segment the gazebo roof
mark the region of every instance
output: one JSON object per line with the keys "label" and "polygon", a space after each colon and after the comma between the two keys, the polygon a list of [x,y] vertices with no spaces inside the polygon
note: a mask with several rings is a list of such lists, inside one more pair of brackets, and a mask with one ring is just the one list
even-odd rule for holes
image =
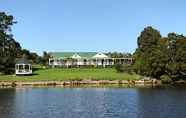
{"label": "gazebo roof", "polygon": [[26,58],[22,58],[18,60],[16,64],[30,64],[28,60]]}

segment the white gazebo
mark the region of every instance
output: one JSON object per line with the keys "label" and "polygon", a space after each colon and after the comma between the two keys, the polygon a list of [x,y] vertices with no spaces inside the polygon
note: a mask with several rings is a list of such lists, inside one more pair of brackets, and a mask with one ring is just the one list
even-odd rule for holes
{"label": "white gazebo", "polygon": [[15,66],[15,74],[18,75],[31,75],[32,73],[32,66],[27,59],[23,58],[19,60],[18,61]]}

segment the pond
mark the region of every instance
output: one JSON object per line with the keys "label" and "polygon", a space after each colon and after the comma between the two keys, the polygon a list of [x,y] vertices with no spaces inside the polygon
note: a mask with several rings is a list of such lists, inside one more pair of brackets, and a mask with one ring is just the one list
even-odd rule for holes
{"label": "pond", "polygon": [[186,118],[186,88],[17,88],[11,89],[0,89],[0,118]]}

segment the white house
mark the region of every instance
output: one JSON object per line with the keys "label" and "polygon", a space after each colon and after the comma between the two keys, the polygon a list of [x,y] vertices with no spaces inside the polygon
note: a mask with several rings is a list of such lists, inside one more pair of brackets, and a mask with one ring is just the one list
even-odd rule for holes
{"label": "white house", "polygon": [[51,54],[50,52],[51,58],[49,60],[49,65],[53,67],[73,67],[90,66],[99,66],[104,67],[111,66],[117,63],[122,64],[131,64],[132,62],[132,58],[112,58],[103,53],[99,52],[98,53],[96,52],[52,52]]}

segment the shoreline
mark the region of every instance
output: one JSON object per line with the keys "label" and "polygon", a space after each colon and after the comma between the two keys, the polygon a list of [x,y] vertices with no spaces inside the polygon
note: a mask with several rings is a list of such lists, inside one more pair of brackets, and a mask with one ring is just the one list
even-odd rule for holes
{"label": "shoreline", "polygon": [[126,86],[143,87],[150,86],[155,87],[153,86],[158,86],[162,85],[161,81],[159,80],[154,79],[150,80],[83,80],[65,81],[0,81],[0,86],[1,88],[6,87],[18,88],[21,87],[53,87],[70,87],[87,86],[98,86],[110,85],[114,85],[119,86],[117,85]]}

